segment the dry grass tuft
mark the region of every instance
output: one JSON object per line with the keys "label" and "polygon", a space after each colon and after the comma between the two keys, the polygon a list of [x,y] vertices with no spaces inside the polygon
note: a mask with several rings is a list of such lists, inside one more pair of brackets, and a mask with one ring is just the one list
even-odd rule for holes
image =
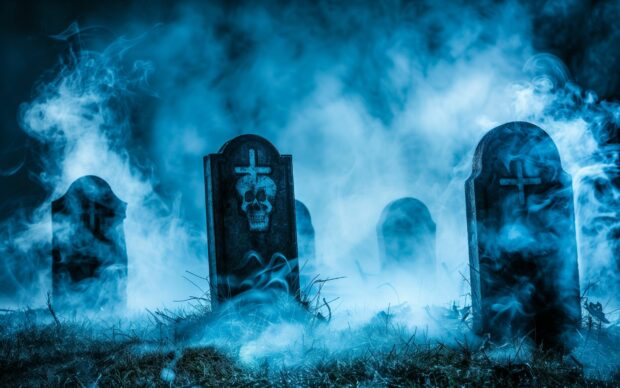
{"label": "dry grass tuft", "polygon": [[[362,350],[332,354],[327,357],[305,360],[294,366],[283,366],[267,361],[251,366],[242,363],[237,356],[209,346],[190,346],[185,336],[178,336],[178,328],[183,326],[183,317],[167,323],[149,324],[149,328],[105,328],[90,322],[74,322],[52,319],[47,311],[25,311],[0,315],[0,386],[114,386],[123,387],[146,386],[407,386],[461,386],[618,386],[620,382],[620,366],[597,371],[588,370],[575,358],[535,350],[529,357],[496,357],[504,348],[486,342],[466,339],[444,343],[432,341],[391,324],[389,319],[381,315],[367,327],[361,329],[367,336],[357,334],[351,338],[372,338],[376,339],[355,347]],[[618,352],[619,336],[610,329],[600,332],[585,333],[582,345],[594,344],[581,350],[607,359]],[[602,349],[600,340],[604,340],[606,347]]]}

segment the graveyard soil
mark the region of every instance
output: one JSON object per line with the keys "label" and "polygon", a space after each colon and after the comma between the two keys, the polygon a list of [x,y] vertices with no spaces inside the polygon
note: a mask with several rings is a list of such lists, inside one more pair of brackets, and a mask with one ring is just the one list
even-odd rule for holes
{"label": "graveyard soil", "polygon": [[430,386],[620,386],[620,369],[604,372],[584,372],[583,367],[576,359],[540,352],[527,361],[494,360],[489,354],[494,350],[457,342],[454,346],[440,343],[404,341],[399,345],[380,350],[374,349],[352,355],[302,362],[293,367],[284,367],[265,362],[252,366],[244,365],[237,357],[211,347],[195,347],[173,343],[129,329],[121,331],[111,328],[104,330],[87,323],[58,322],[27,318],[28,312],[0,315],[2,326],[0,338],[0,386],[116,386],[120,387],[147,386]]}

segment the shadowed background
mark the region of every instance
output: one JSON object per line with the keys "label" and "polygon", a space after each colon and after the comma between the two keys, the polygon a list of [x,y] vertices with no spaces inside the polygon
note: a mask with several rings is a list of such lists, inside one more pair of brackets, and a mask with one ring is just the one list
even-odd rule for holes
{"label": "shadowed background", "polygon": [[[523,119],[538,123],[555,138],[568,171],[576,175],[601,143],[618,143],[616,106],[600,108],[600,101],[616,101],[620,96],[620,32],[615,23],[620,15],[618,2],[552,1],[435,5],[431,2],[379,2],[355,3],[328,1],[300,3],[254,2],[79,2],[22,1],[2,3],[2,106],[0,120],[0,216],[3,236],[22,254],[5,258],[1,291],[4,299],[28,303],[29,281],[38,284],[34,303],[41,303],[47,261],[45,202],[62,194],[74,178],[94,172],[108,180],[117,194],[137,210],[127,225],[129,258],[140,281],[131,288],[147,295],[130,303],[133,308],[169,302],[190,292],[181,279],[184,269],[206,272],[204,196],[201,157],[217,150],[226,140],[243,133],[257,133],[271,140],[282,153],[293,154],[296,196],[308,205],[317,231],[317,262],[325,275],[357,277],[356,263],[370,273],[379,271],[374,230],[383,206],[400,196],[415,195],[428,205],[438,226],[438,260],[448,267],[441,300],[456,298],[466,291],[457,272],[467,265],[463,185],[475,145],[485,132],[501,122]],[[103,125],[94,120],[103,110],[80,115],[80,121],[68,123],[63,112],[51,119],[30,114],[54,97],[53,80],[73,56],[89,50],[103,54],[96,66],[107,67],[104,57],[123,52],[109,64],[118,92],[105,95]],[[359,298],[358,283],[352,280],[333,293],[351,301]],[[84,123],[98,133],[94,146],[82,148]],[[78,37],[66,31],[75,21],[81,32]],[[33,280],[31,268],[43,270],[40,280]],[[15,266],[30,273],[15,275]],[[146,248],[161,243],[157,253]],[[122,48],[106,51],[116,42]]]}

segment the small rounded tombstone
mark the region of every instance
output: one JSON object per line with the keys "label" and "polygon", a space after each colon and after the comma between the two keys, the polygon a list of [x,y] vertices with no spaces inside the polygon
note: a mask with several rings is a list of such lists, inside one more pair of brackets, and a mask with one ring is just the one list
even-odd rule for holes
{"label": "small rounded tombstone", "polygon": [[553,141],[543,129],[526,122],[511,122],[495,128],[485,135],[477,146],[474,156],[471,175],[465,183],[469,245],[470,275],[475,330],[480,333],[489,333],[495,339],[508,339],[528,335],[539,344],[549,348],[569,348],[576,328],[580,325],[580,301],[571,177],[562,169],[559,153]]}
{"label": "small rounded tombstone", "polygon": [[436,225],[432,218],[429,210],[423,202],[415,198],[406,197],[390,202],[383,210],[378,224],[377,231],[382,267],[386,269],[401,268],[411,268],[422,272],[420,279],[434,272],[436,261],[435,243],[436,237]]}
{"label": "small rounded tombstone", "polygon": [[123,225],[127,205],[115,195],[107,182],[96,176],[89,175],[80,178],[71,184],[65,195],[52,202],[52,228],[53,232],[52,247],[52,268],[53,294],[55,306],[60,309],[80,309],[113,311],[119,307],[125,306],[126,296],[127,258]]}
{"label": "small rounded tombstone", "polygon": [[310,212],[304,203],[295,199],[296,225],[300,267],[300,283],[301,288],[304,292],[308,292],[313,278],[317,275],[316,267],[315,246],[315,233]]}

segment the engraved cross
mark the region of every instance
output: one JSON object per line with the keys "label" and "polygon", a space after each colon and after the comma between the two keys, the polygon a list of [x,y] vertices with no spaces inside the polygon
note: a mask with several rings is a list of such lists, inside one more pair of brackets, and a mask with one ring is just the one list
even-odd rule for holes
{"label": "engraved cross", "polygon": [[537,185],[542,183],[541,177],[524,177],[523,172],[523,161],[516,161],[516,177],[512,178],[500,178],[500,186],[517,186],[519,193],[519,201],[521,205],[525,205],[525,185]]}
{"label": "engraved cross", "polygon": [[271,174],[271,167],[265,166],[257,166],[256,154],[254,149],[249,149],[249,165],[244,167],[240,166],[236,166],[234,169],[235,173],[242,174],[248,174],[256,180],[258,174]]}

